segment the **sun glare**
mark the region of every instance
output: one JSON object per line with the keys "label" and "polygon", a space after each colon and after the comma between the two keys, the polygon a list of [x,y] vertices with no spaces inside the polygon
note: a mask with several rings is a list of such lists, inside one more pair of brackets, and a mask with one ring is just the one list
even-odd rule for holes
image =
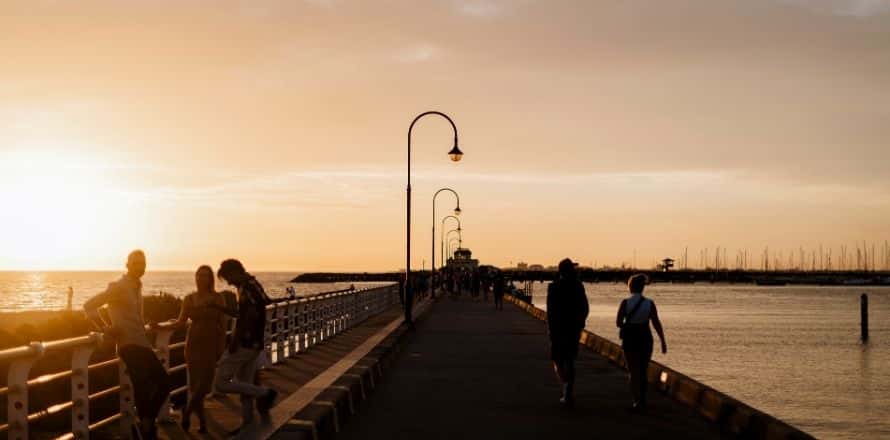
{"label": "sun glare", "polygon": [[29,149],[0,155],[0,196],[5,206],[0,212],[0,263],[7,268],[32,268],[75,267],[85,265],[91,249],[98,249],[107,243],[121,215],[114,207],[115,193],[103,176],[100,164],[93,158],[45,149]]}

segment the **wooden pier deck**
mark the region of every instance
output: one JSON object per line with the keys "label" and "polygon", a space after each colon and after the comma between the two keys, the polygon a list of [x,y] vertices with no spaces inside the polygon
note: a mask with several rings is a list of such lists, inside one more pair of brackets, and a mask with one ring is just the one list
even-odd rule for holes
{"label": "wooden pier deck", "polygon": [[[582,346],[577,366],[576,406],[568,410],[559,404],[560,389],[550,363],[545,323],[531,315],[541,314],[522,305],[506,303],[504,311],[497,311],[491,303],[464,299],[441,298],[436,301],[423,301],[416,312],[417,328],[412,332],[403,325],[398,305],[307,352],[263,372],[263,381],[279,390],[282,396],[268,417],[237,438],[254,439],[414,439],[673,438],[697,439],[744,438],[809,439],[808,435],[669,369],[656,371],[663,378],[668,370],[672,377],[661,386],[673,389],[670,393],[661,392],[657,383],[650,388],[650,408],[644,415],[630,411],[630,396],[624,370],[616,365],[614,357]],[[233,396],[207,402],[213,421],[210,434],[183,433],[176,424],[163,425],[164,439],[222,438],[239,424],[239,403]],[[595,336],[582,337],[582,345],[589,345]]]}
{"label": "wooden pier deck", "polygon": [[630,438],[721,438],[720,430],[693,410],[653,390],[650,401],[652,409],[645,416],[628,411],[631,400],[624,372],[603,358],[582,347],[577,366],[576,407],[570,411],[559,406],[560,389],[550,362],[545,324],[507,303],[502,311],[496,311],[492,304],[465,300],[444,300],[435,305],[434,311],[418,323],[417,332],[406,345],[398,362],[365,407],[343,430],[337,439],[453,439]]}
{"label": "wooden pier deck", "polygon": [[[380,335],[401,323],[402,309],[396,306],[314,347],[307,352],[265,369],[261,373],[262,385],[274,387],[279,393],[279,398],[268,419],[262,420],[257,416],[258,422],[251,431],[244,433],[237,438],[252,439],[267,438],[279,427],[292,417],[295,412],[314,397],[318,390],[312,389],[314,380],[326,381],[340,369],[349,368],[355,361],[373,348],[376,341],[374,335]],[[207,399],[205,404],[208,417],[208,434],[197,434],[197,419],[193,417],[191,430],[187,433],[180,428],[178,414],[174,415],[175,423],[159,423],[159,437],[163,439],[215,439],[230,438],[227,434],[239,427],[241,420],[240,403],[236,395],[216,395]]]}

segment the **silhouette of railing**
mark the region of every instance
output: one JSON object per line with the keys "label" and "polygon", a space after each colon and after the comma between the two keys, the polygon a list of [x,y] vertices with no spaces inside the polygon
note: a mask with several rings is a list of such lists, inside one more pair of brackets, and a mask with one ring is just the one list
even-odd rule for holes
{"label": "silhouette of railing", "polygon": [[[104,340],[104,334],[92,333],[86,336],[46,342],[33,342],[28,345],[0,351],[0,365],[7,370],[7,385],[0,390],[0,400],[5,396],[7,405],[7,422],[0,426],[0,433],[6,433],[9,440],[28,440],[30,425],[65,411],[70,411],[70,431],[61,435],[58,439],[88,439],[91,433],[117,423],[124,439],[130,437],[135,415],[131,385],[124,366],[117,357],[90,365],[90,358]],[[393,285],[358,290],[350,289],[291,299],[279,299],[268,306],[265,339],[266,351],[274,364],[296,355],[352,327],[398,303],[398,287]],[[29,392],[50,383],[56,383],[70,379],[70,399],[36,410],[29,409]],[[185,341],[170,342],[176,330],[161,329],[155,331],[155,353],[171,375],[186,370],[185,362],[171,365],[171,352],[184,349]],[[48,355],[63,355],[70,352],[70,369],[28,379],[29,372],[36,361]],[[90,372],[117,366],[119,384],[90,393]],[[108,397],[118,394],[118,412],[90,424],[90,410],[93,403]],[[184,380],[177,384],[170,397],[187,392],[188,387]],[[161,410],[161,417],[169,417],[170,399]]]}

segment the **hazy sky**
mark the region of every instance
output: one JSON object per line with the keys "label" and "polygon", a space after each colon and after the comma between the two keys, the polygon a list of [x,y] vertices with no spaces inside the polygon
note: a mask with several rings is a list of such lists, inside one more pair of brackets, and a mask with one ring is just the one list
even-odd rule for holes
{"label": "hazy sky", "polygon": [[[444,185],[461,193],[465,244],[484,262],[499,264],[522,261],[552,264],[565,255],[596,264],[631,263],[635,248],[640,266],[690,247],[690,263],[698,263],[698,248],[722,246],[758,253],[767,245],[776,250],[884,241],[890,229],[890,0],[590,0],[568,1],[503,0],[153,1],[75,2],[0,0],[0,241],[0,268],[118,268],[130,247],[146,248],[152,268],[189,269],[236,255],[252,269],[325,270],[384,270],[404,267],[405,152],[407,126],[415,115],[431,108],[449,113],[457,124],[465,157],[459,164],[449,163],[450,126],[431,117],[414,128],[414,264],[430,263],[431,193]],[[439,198],[439,218],[454,206],[445,192]]]}

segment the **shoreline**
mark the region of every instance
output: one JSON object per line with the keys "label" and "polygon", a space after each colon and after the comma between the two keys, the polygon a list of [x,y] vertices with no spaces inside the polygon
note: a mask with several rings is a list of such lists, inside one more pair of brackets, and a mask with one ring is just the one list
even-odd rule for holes
{"label": "shoreline", "polygon": [[64,309],[57,309],[55,310],[33,310],[11,311],[0,311],[0,331],[5,331],[9,332],[14,331],[22,325],[26,324],[36,326],[44,323],[54,318],[60,317],[70,313],[83,313],[78,308],[71,311]]}

